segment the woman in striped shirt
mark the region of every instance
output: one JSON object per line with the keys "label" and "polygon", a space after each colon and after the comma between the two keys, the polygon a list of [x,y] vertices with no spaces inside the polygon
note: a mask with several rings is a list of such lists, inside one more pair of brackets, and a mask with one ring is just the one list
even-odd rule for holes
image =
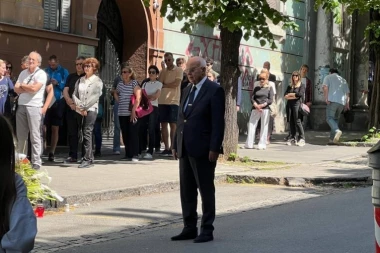
{"label": "woman in striped shirt", "polygon": [[[116,91],[114,94],[115,99],[119,104],[118,112],[121,131],[123,140],[125,147],[125,155],[124,159],[130,160],[135,162],[138,161],[139,145],[139,121],[136,114],[136,110],[141,100],[141,88],[136,80],[136,75],[132,68],[131,68],[126,64],[122,64],[122,79],[117,86]],[[132,94],[136,96],[136,100],[133,106],[130,111],[130,103]]]}

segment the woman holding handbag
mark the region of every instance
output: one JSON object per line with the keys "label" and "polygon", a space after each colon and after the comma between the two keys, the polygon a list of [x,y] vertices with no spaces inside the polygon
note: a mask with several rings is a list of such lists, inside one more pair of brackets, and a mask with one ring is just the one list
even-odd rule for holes
{"label": "woman holding handbag", "polygon": [[[300,74],[297,70],[292,73],[291,84],[287,88],[285,94],[285,98],[287,101],[286,109],[287,117],[289,120],[290,127],[290,131],[291,135],[287,142],[287,145],[291,145],[304,146],[305,142],[304,130],[302,124],[302,114],[299,112],[302,100],[305,94],[305,86],[301,84]],[[296,140],[296,134],[298,130],[298,137]]]}
{"label": "woman holding handbag", "polygon": [[27,197],[27,190],[22,179],[15,171],[15,140],[11,125],[9,123],[4,116],[0,116],[0,137],[2,144],[0,147],[0,208],[0,253],[11,252],[30,252],[33,248],[37,230],[36,218],[31,205]]}
{"label": "woman holding handbag", "polygon": [[[136,75],[133,69],[125,63],[122,66],[122,79],[117,86],[114,96],[119,105],[118,111],[120,126],[122,134],[123,141],[125,146],[125,156],[122,160],[127,160],[135,162],[139,161],[138,155],[139,153],[139,120],[137,117],[136,110],[140,103],[142,94],[139,84],[136,80]],[[136,98],[133,105],[131,105],[131,98],[133,94]]]}
{"label": "woman holding handbag", "polygon": [[256,129],[259,121],[261,118],[261,124],[260,139],[258,145],[258,150],[265,150],[267,145],[268,127],[271,113],[269,107],[272,104],[274,96],[273,88],[271,88],[268,81],[269,75],[268,71],[267,73],[260,73],[259,78],[260,84],[254,88],[253,92],[252,101],[253,105],[248,127],[248,134],[246,142],[244,148],[248,149],[252,149],[254,146]]}

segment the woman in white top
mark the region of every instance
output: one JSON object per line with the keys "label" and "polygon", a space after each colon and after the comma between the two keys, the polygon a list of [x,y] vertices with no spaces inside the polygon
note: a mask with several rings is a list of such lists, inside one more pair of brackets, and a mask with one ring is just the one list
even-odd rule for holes
{"label": "woman in white top", "polygon": [[[97,117],[99,97],[102,95],[103,82],[97,75],[99,68],[99,61],[95,58],[88,58],[83,61],[83,67],[85,75],[78,80],[75,86],[75,90],[72,97],[74,102],[76,106],[76,110],[82,117],[82,121],[79,128],[80,138],[83,137],[84,156],[81,165],[79,165],[79,168],[88,168],[93,166],[94,157],[93,152],[93,145],[92,141],[93,131],[94,125]],[[83,140],[78,140],[81,142]]]}
{"label": "woman in white top", "polygon": [[156,142],[156,138],[160,138],[160,136],[156,136],[155,132],[157,123],[159,118],[158,101],[159,95],[160,97],[162,87],[162,83],[157,80],[159,72],[159,69],[155,65],[151,65],[148,69],[149,77],[149,81],[145,82],[142,86],[142,88],[146,93],[153,107],[153,112],[146,116],[142,118],[142,122],[140,134],[140,146],[144,141],[144,137],[145,139],[148,132],[149,136],[149,144],[147,153],[145,154],[143,158],[148,159],[153,159],[153,150]]}
{"label": "woman in white top", "polygon": [[15,173],[15,155],[14,136],[12,132],[12,128],[4,117],[0,115],[0,139],[2,143],[0,150],[0,161],[1,165],[0,170],[0,246],[0,253],[11,252],[30,252],[33,248],[37,230],[36,218],[31,205],[27,197],[27,190],[21,177]]}

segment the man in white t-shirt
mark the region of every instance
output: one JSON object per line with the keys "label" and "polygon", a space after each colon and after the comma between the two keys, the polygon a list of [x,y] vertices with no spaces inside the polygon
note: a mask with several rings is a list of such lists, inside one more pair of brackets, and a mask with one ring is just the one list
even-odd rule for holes
{"label": "man in white t-shirt", "polygon": [[16,114],[16,130],[18,141],[18,152],[25,154],[27,153],[27,146],[28,133],[30,133],[31,149],[32,149],[31,158],[32,167],[37,170],[40,169],[42,162],[40,156],[42,147],[40,130],[42,114],[46,113],[43,108],[45,86],[47,81],[47,76],[45,72],[39,68],[42,61],[41,55],[36,52],[31,52],[28,59],[29,63],[28,69],[22,71],[19,76],[15,86],[15,92],[19,94],[18,107]]}

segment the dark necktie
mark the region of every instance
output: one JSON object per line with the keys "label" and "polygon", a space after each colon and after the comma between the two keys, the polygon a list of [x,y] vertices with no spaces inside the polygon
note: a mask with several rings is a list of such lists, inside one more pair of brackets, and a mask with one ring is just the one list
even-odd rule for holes
{"label": "dark necktie", "polygon": [[195,93],[197,89],[195,85],[193,85],[192,89],[189,96],[187,106],[184,113],[186,114],[184,115],[188,115],[192,109],[193,104],[195,96]]}

